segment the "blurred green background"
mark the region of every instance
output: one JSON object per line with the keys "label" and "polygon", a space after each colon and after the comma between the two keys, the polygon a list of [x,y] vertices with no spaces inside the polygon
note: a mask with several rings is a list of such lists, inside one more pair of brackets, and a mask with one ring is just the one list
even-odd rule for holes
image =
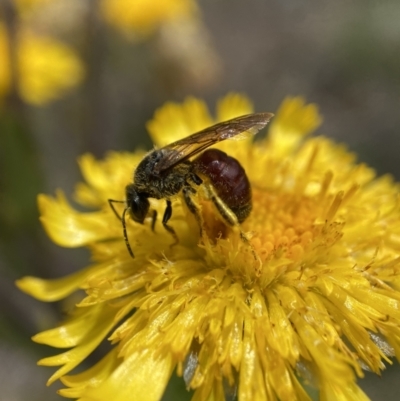
{"label": "blurred green background", "polygon": [[[80,178],[76,159],[81,153],[90,152],[101,158],[110,150],[132,150],[137,147],[152,147],[144,126],[156,109],[167,101],[181,101],[189,95],[205,98],[212,110],[218,98],[230,91],[246,93],[254,102],[256,111],[275,111],[286,95],[303,95],[308,101],[318,103],[325,122],[319,132],[346,143],[349,148],[358,153],[360,160],[373,166],[379,174],[389,173],[400,179],[399,151],[400,141],[400,1],[342,0],[333,2],[305,0],[199,0],[172,0],[164,10],[152,0],[0,0],[0,361],[0,401],[62,400],[56,393],[56,385],[46,389],[45,384],[53,369],[35,366],[37,359],[57,353],[51,349],[33,344],[30,339],[32,335],[53,325],[61,318],[65,305],[48,305],[34,300],[15,289],[14,281],[25,274],[49,278],[63,276],[87,265],[89,256],[85,250],[62,249],[51,243],[40,226],[36,202],[37,193],[52,193],[61,187],[69,197]],[[400,371],[397,362],[381,378],[368,373],[361,385],[373,401],[398,399]],[[178,399],[184,391],[181,382],[173,381],[164,399]]]}

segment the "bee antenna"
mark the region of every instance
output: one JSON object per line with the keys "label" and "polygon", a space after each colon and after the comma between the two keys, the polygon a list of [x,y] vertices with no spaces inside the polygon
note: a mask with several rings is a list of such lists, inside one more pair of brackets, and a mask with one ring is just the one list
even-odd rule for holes
{"label": "bee antenna", "polygon": [[131,208],[127,207],[126,207],[123,212],[121,222],[122,220],[123,232],[124,238],[126,246],[131,257],[134,258],[134,255],[131,247],[129,241],[126,226],[126,220],[125,218],[127,211]]}

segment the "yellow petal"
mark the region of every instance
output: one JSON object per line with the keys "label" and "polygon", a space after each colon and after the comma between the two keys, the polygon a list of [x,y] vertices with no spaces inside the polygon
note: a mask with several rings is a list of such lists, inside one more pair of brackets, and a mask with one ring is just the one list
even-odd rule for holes
{"label": "yellow petal", "polygon": [[[218,101],[217,108],[217,121],[225,121],[243,115],[252,113],[254,110],[253,104],[247,96],[236,93],[230,93],[220,100]],[[259,111],[264,111],[263,109]]]}
{"label": "yellow petal", "polygon": [[[333,383],[337,383],[338,386],[354,381],[354,372],[343,354],[339,352],[334,348],[326,347],[324,342],[312,326],[308,324],[305,318],[296,312],[292,312],[291,316],[291,320],[304,345],[307,349],[317,367],[319,375],[324,378],[328,378]],[[354,361],[353,365],[357,365]]]}
{"label": "yellow petal", "polygon": [[122,359],[118,358],[118,349],[116,347],[96,364],[92,367],[80,373],[75,375],[63,376],[61,379],[62,383],[71,388],[69,389],[63,389],[59,391],[59,394],[65,397],[72,398],[78,398],[83,395],[86,388],[95,387],[99,385],[110,376],[110,375],[118,366],[121,363]]}
{"label": "yellow petal", "polygon": [[104,160],[97,160],[89,153],[81,156],[78,160],[79,166],[86,183],[79,183],[75,192],[75,198],[83,205],[97,208],[102,206],[106,203],[108,199],[125,200],[125,186],[132,181],[133,172],[137,165],[142,159],[145,153],[143,152],[128,153],[116,152],[109,152]]}
{"label": "yellow petal", "polygon": [[90,307],[76,309],[73,315],[63,324],[53,329],[44,331],[32,337],[35,342],[44,344],[58,348],[67,348],[79,345],[80,344],[85,341],[85,337],[90,335],[91,331],[98,330],[104,325],[106,321],[111,319],[111,315],[113,318],[116,312],[112,309],[107,311],[105,304],[100,304]]}
{"label": "yellow petal", "polygon": [[[63,366],[54,373],[47,382],[49,385],[67,373],[81,363],[104,339],[107,334],[112,328],[115,323],[114,319],[115,311],[113,308],[103,308],[101,315],[99,315],[95,322],[91,322],[96,326],[96,330],[90,330],[86,332],[84,338],[79,339],[80,343],[81,344],[61,354],[46,358],[41,359],[37,364],[44,366]],[[55,342],[52,331],[48,331],[34,337],[34,340],[38,339],[41,343]],[[60,343],[62,346],[67,342],[61,339]],[[50,338],[45,338],[47,334]],[[90,324],[88,326],[90,329]]]}
{"label": "yellow petal", "polygon": [[204,102],[192,97],[188,97],[185,101],[182,106],[175,103],[167,103],[162,107],[156,110],[153,119],[148,122],[146,126],[149,133],[154,143],[159,147],[161,147],[176,141],[205,128],[212,125],[212,119]]}
{"label": "yellow petal", "polygon": [[80,401],[101,401],[105,400],[122,401],[130,400],[151,401],[157,401],[161,398],[175,365],[170,354],[162,355],[153,350],[149,349],[135,352],[121,362],[119,366],[97,387],[89,389],[85,392]]}
{"label": "yellow petal", "polygon": [[266,296],[268,303],[269,320],[271,327],[271,344],[283,357],[288,358],[293,361],[298,359],[299,353],[299,348],[297,336],[287,315],[286,311],[282,308],[282,304],[272,291],[267,291]]}
{"label": "yellow petal", "polygon": [[80,288],[87,276],[96,267],[88,267],[66,277],[58,279],[45,280],[34,277],[28,276],[16,281],[16,285],[23,291],[42,301],[51,302],[65,298],[73,292]]}
{"label": "yellow petal", "polygon": [[254,323],[249,319],[245,320],[244,333],[243,343],[244,342],[243,354],[239,374],[239,378],[238,399],[242,401],[259,401],[272,400],[276,399],[269,383],[265,382],[262,368],[259,360],[257,351],[254,345]]}
{"label": "yellow petal", "polygon": [[322,123],[322,119],[318,112],[318,107],[314,104],[310,104],[306,105],[304,99],[300,97],[294,97],[292,98],[287,98],[283,101],[274,118],[269,128],[269,134],[268,139],[272,145],[276,156],[281,156],[289,155],[299,144],[303,137],[311,133]]}
{"label": "yellow petal", "polygon": [[58,192],[56,199],[45,195],[39,195],[38,200],[39,208],[41,212],[41,220],[48,234],[54,242],[62,246],[69,247],[77,247],[89,244],[96,241],[100,241],[106,239],[110,236],[108,220],[104,218],[104,212],[80,213],[73,209],[68,203],[62,192]]}
{"label": "yellow petal", "polygon": [[191,401],[224,401],[227,399],[231,399],[231,397],[225,397],[224,389],[222,383],[222,381],[218,379],[218,373],[217,368],[213,368],[215,369],[207,372],[209,379],[200,387],[196,389],[192,398]]}
{"label": "yellow petal", "polygon": [[322,384],[320,392],[320,400],[323,401],[371,401],[367,396],[357,385],[353,383],[349,383],[345,385],[337,385],[331,382],[327,382]]}

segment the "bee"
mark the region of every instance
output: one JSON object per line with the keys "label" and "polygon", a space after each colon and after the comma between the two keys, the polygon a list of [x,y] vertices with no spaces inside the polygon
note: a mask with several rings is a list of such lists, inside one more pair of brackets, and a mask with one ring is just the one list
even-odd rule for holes
{"label": "bee", "polygon": [[[122,224],[124,238],[129,254],[133,259],[134,255],[129,242],[126,226],[126,215],[136,222],[143,224],[145,219],[148,215],[150,207],[149,198],[166,199],[166,206],[162,221],[163,227],[173,236],[176,244],[179,241],[174,229],[168,223],[172,215],[172,207],[171,198],[181,192],[189,210],[194,214],[202,231],[202,221],[197,204],[192,197],[198,192],[196,188],[202,185],[205,189],[206,196],[213,202],[225,223],[229,226],[238,227],[250,214],[252,207],[252,199],[251,186],[245,171],[238,161],[224,152],[214,148],[206,149],[215,144],[234,137],[244,132],[256,133],[265,127],[273,116],[272,113],[263,112],[245,115],[214,125],[159,149],[155,149],[148,153],[138,165],[133,174],[133,182],[127,185],[125,190],[126,200],[120,200],[108,199],[109,205]],[[124,203],[125,207],[121,217],[114,207],[114,203]],[[157,218],[157,212],[153,209],[151,225],[153,232]],[[241,232],[241,237],[246,240],[245,236]]]}

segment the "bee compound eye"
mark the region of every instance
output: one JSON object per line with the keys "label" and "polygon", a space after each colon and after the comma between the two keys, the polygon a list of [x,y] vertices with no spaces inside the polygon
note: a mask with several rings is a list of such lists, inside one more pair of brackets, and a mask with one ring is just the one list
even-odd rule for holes
{"label": "bee compound eye", "polygon": [[148,200],[147,197],[141,196],[137,196],[132,202],[130,206],[131,210],[131,216],[136,222],[143,223],[145,218],[146,218],[149,208],[150,205]]}
{"label": "bee compound eye", "polygon": [[143,223],[144,220],[148,212],[150,204],[148,200],[148,195],[137,191],[134,184],[129,184],[126,188],[126,199],[127,207],[129,210],[130,217],[136,222]]}

